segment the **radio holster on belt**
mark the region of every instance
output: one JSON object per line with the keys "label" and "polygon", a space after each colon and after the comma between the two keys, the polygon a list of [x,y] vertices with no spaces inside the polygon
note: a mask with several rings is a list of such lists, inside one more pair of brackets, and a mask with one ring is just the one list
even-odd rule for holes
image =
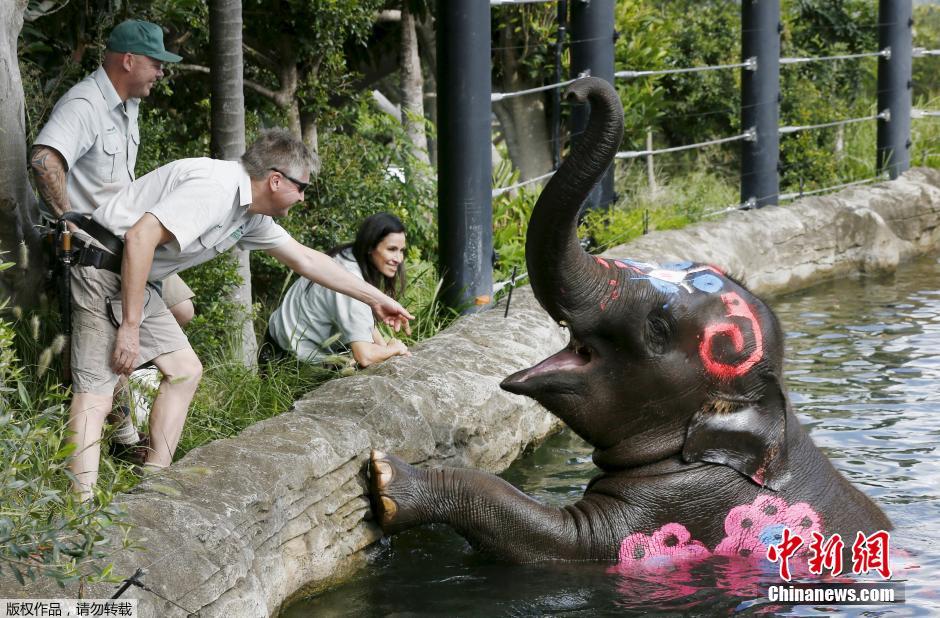
{"label": "radio holster on belt", "polygon": [[108,270],[117,274],[121,273],[121,262],[123,254],[123,241],[108,230],[93,220],[75,212],[67,212],[60,217],[57,223],[57,227],[64,225],[66,221],[74,224],[101,244],[104,249],[78,239],[74,241],[75,248],[73,264],[79,266],[91,266],[95,268]]}
{"label": "radio holster on belt", "polygon": [[[61,316],[62,332],[66,340],[66,352],[63,357],[63,376],[67,382],[70,378],[70,355],[68,351],[71,333],[71,270],[73,266],[90,266],[120,274],[123,251],[123,241],[108,230],[93,220],[75,212],[66,212],[50,227],[44,227],[41,232],[47,265],[46,275],[47,283],[55,287]],[[98,241],[106,250],[74,236],[67,225],[69,221]]]}

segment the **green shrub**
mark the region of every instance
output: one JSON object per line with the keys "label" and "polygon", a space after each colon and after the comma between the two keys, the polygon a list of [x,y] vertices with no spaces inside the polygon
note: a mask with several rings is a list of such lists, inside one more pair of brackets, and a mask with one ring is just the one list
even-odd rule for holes
{"label": "green shrub", "polygon": [[[96,492],[96,500],[85,503],[77,502],[68,488],[72,475],[67,466],[75,445],[67,444],[68,392],[56,380],[57,358],[64,340],[43,327],[55,320],[40,320],[39,313],[19,319],[17,325],[0,318],[0,573],[9,570],[19,582],[39,576],[51,576],[63,583],[79,579],[109,578],[111,568],[103,559],[110,548],[105,531],[115,525],[123,527],[120,511],[109,505],[114,491],[127,484],[126,475],[105,463]],[[33,360],[24,364],[20,354]]]}
{"label": "green shrub", "polygon": [[589,237],[594,247],[591,251],[602,252],[629,241],[643,234],[646,229],[650,231],[680,228],[700,220],[707,214],[736,203],[738,199],[736,182],[709,172],[697,172],[668,179],[654,191],[647,186],[645,175],[634,166],[632,174],[625,174],[620,188],[623,199],[608,211],[598,210],[586,212],[582,225],[582,235]]}

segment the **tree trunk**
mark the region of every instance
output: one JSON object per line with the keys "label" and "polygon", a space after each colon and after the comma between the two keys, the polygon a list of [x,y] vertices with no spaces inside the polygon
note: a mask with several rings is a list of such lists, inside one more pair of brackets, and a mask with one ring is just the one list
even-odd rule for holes
{"label": "tree trunk", "polygon": [[314,114],[305,113],[300,115],[302,123],[302,138],[304,143],[310,151],[315,154],[318,153],[318,126],[316,122],[316,118]]}
{"label": "tree trunk", "polygon": [[[546,174],[553,169],[551,137],[548,127],[545,93],[534,93],[505,99],[495,102],[493,107],[505,138],[511,160],[520,173],[521,181]],[[517,43],[512,37],[511,28],[503,28],[500,34],[500,53],[504,77],[500,86],[503,92],[516,92],[536,85],[522,81],[518,70]]]}
{"label": "tree trunk", "polygon": [[[245,152],[245,117],[243,77],[242,24],[242,13],[241,0],[210,0],[211,103],[211,150],[214,156],[228,160],[237,160]],[[248,250],[233,249],[242,283],[232,291],[230,298],[240,309],[243,318],[240,342],[242,363],[250,367],[256,363],[258,345],[253,326],[251,276]]]}
{"label": "tree trunk", "polygon": [[32,306],[37,300],[41,287],[42,266],[38,253],[38,236],[33,227],[34,222],[38,220],[36,201],[27,177],[27,152],[23,87],[17,57],[17,40],[22,27],[27,0],[7,0],[0,3],[0,244],[1,260],[8,262],[16,262],[16,266],[0,273],[0,302],[7,300],[22,306]]}
{"label": "tree trunk", "polygon": [[[432,126],[437,126],[436,83],[436,36],[435,25],[432,18],[429,14],[425,19],[416,24],[416,32],[419,39],[419,54],[424,65],[428,67],[427,77],[424,84],[424,97],[432,99],[426,110],[427,116]],[[436,169],[437,161],[437,150],[434,138],[426,135],[428,142],[428,152],[431,165]]]}
{"label": "tree trunk", "polygon": [[409,0],[403,0],[401,15],[401,42],[400,85],[402,93],[401,115],[404,128],[413,146],[413,152],[417,158],[429,164],[427,139],[425,131],[423,96],[423,82],[415,19],[409,8]]}

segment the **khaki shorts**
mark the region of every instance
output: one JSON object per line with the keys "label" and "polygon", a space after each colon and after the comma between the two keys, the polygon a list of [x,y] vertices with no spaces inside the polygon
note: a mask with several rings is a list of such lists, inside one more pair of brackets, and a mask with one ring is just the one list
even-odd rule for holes
{"label": "khaki shorts", "polygon": [[194,293],[180,277],[177,273],[169,277],[162,282],[162,297],[167,307],[172,307],[182,302],[194,298]]}
{"label": "khaki shorts", "polygon": [[[73,391],[77,393],[111,394],[120,376],[111,370],[111,361],[117,330],[109,317],[108,301],[110,297],[111,315],[119,324],[122,320],[121,283],[120,276],[107,270],[84,266],[71,268],[72,316],[72,331],[71,352]],[[144,290],[145,302],[140,330],[140,352],[135,365],[140,366],[162,355],[191,347],[189,342],[156,289],[149,285]]]}

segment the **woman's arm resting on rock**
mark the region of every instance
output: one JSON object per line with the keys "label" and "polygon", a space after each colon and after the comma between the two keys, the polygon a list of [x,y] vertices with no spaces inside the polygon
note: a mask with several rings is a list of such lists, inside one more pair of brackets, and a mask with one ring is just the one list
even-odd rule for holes
{"label": "woman's arm resting on rock", "polygon": [[397,355],[409,356],[411,355],[407,348],[402,342],[392,338],[388,343],[384,343],[380,344],[376,342],[353,341],[350,345],[353,356],[358,364],[363,367],[380,362]]}

